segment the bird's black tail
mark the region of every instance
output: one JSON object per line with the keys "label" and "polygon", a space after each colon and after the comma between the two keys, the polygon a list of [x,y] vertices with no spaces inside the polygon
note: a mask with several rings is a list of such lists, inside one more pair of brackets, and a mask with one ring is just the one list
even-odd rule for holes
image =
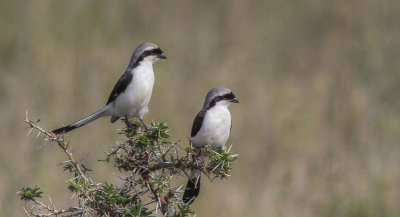
{"label": "bird's black tail", "polygon": [[[195,199],[199,194],[200,190],[200,186],[201,172],[200,173],[195,175],[191,175],[191,176],[188,181],[186,186],[182,200],[184,204],[189,205],[193,203]],[[196,173],[198,172],[192,172],[192,174]]]}
{"label": "bird's black tail", "polygon": [[107,111],[109,107],[108,105],[106,106],[92,114],[78,121],[67,126],[56,129],[52,131],[53,133],[57,134],[66,133],[82,126],[103,116],[106,111]]}
{"label": "bird's black tail", "polygon": [[79,127],[77,127],[72,125],[70,125],[56,129],[52,131],[53,133],[58,134],[66,133],[75,129]]}

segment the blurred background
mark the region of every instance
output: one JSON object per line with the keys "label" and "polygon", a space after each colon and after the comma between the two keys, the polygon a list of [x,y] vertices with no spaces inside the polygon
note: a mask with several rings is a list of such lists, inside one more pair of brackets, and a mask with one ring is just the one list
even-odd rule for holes
{"label": "blurred background", "polygon": [[[212,87],[223,85],[233,90],[241,102],[231,107],[233,126],[229,144],[233,144],[233,152],[239,154],[230,179],[213,184],[204,179],[200,196],[192,207],[201,216],[248,216],[323,217],[400,216],[400,2],[395,0],[333,1],[308,0],[296,1],[259,0],[251,1],[188,1],[182,0],[158,1],[154,0],[130,1],[57,1],[47,0],[37,1],[5,0],[0,2],[0,106],[1,140],[0,163],[0,208],[2,216],[24,216],[23,204],[15,193],[23,186],[37,184],[43,189],[45,201],[49,195],[59,209],[70,203],[71,194],[67,191],[65,182],[69,177],[57,164],[67,159],[54,144],[43,145],[43,138],[28,133],[23,122],[26,109],[31,120],[41,119],[41,126],[50,130],[77,120],[102,107],[115,83],[125,70],[133,50],[143,41],[157,42],[169,58],[165,61],[160,61],[154,65],[156,80],[149,114],[143,119],[167,122],[171,128],[172,140],[183,139],[182,145],[186,145],[193,119],[202,106],[206,94]],[[121,138],[116,132],[122,123],[109,124],[109,118],[103,118],[71,133],[68,139],[74,147],[76,155],[95,171],[95,178],[99,181],[116,182],[111,165],[96,162]]]}

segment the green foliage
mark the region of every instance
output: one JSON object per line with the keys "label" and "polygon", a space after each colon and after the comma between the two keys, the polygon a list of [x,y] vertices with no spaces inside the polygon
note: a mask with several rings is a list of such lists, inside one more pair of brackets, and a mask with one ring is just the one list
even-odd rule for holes
{"label": "green foliage", "polygon": [[[225,150],[219,153],[207,147],[200,149],[189,147],[184,149],[169,141],[170,136],[167,124],[153,122],[148,126],[139,121],[122,119],[126,123],[126,127],[120,131],[126,137],[123,142],[112,149],[110,153],[106,153],[106,158],[103,162],[114,162],[115,167],[123,173],[117,176],[123,181],[119,187],[104,181],[104,184],[96,182],[88,175],[90,169],[74,159],[72,152],[68,150],[68,145],[59,137],[42,129],[33,122],[27,122],[32,128],[36,128],[48,136],[50,141],[56,141],[61,149],[67,154],[69,160],[65,161],[63,170],[75,175],[67,181],[67,188],[78,200],[78,205],[60,212],[75,215],[89,214],[93,216],[127,216],[148,217],[153,216],[155,210],[159,210],[164,216],[177,217],[184,217],[195,213],[190,207],[182,204],[181,187],[172,185],[174,176],[187,174],[193,169],[200,169],[209,177],[213,175],[225,178],[229,176],[232,168],[231,163],[238,157]],[[20,194],[22,200],[31,200],[36,197],[41,197],[42,192],[35,185],[35,188],[23,188]],[[38,210],[30,212],[34,216],[40,216],[46,209],[46,215],[51,216],[59,215],[60,211],[51,208],[38,201],[33,201],[39,206]]]}
{"label": "green foliage", "polygon": [[[92,192],[93,195],[96,201],[97,202],[102,200],[109,204],[124,205],[126,205],[130,203],[131,202],[135,201],[135,197],[129,198],[124,197],[123,194],[118,193],[117,189],[114,188],[113,184],[111,184],[105,183],[99,190]],[[128,196],[130,195],[126,195],[124,196]]]}
{"label": "green foliage", "polygon": [[33,200],[37,198],[42,198],[42,196],[41,196],[43,192],[39,191],[40,189],[40,187],[36,186],[32,187],[34,188],[30,187],[24,187],[17,193],[22,197],[19,199],[26,201]]}
{"label": "green foliage", "polygon": [[221,153],[219,153],[213,150],[209,149],[206,150],[209,154],[209,165],[212,167],[214,172],[217,169],[218,174],[220,174],[222,178],[224,178],[229,177],[232,169],[232,162],[237,159],[238,155],[236,154],[232,154],[224,149]]}
{"label": "green foliage", "polygon": [[[152,122],[149,128],[139,121],[135,120],[129,120],[123,119],[127,124],[128,127],[122,130],[121,133],[126,135],[130,139],[132,139],[132,144],[134,144],[136,148],[143,150],[148,149],[155,151],[156,146],[160,144],[169,144],[168,140],[170,137],[168,130],[168,127],[166,123],[158,123]],[[142,131],[140,129],[146,129]],[[138,130],[140,131],[138,134]]]}
{"label": "green foliage", "polygon": [[[71,173],[74,173],[76,177],[78,175],[78,171],[76,171],[76,167],[71,163],[66,163],[64,166],[64,171],[67,171]],[[80,164],[81,167],[83,172],[86,173],[93,170],[90,170],[92,169],[87,168],[84,164]]]}
{"label": "green foliage", "polygon": [[127,210],[126,217],[155,217],[151,214],[153,213],[150,211],[142,205],[138,206],[136,206],[132,207]]}
{"label": "green foliage", "polygon": [[191,207],[187,205],[178,205],[178,212],[174,213],[173,217],[186,217],[190,215],[188,214],[195,214],[195,212],[189,208]]}
{"label": "green foliage", "polygon": [[68,183],[68,187],[67,187],[70,191],[74,193],[85,192],[90,186],[90,184],[85,180],[81,177],[76,177],[78,178],[71,179],[66,183]]}
{"label": "green foliage", "polygon": [[155,177],[151,179],[150,183],[156,185],[154,186],[158,189],[157,193],[160,195],[161,194],[166,194],[169,190],[171,187],[170,183],[171,181],[170,177],[164,174],[165,173],[160,173],[160,175]]}
{"label": "green foliage", "polygon": [[[139,166],[154,164],[162,162],[167,159],[166,152],[171,143],[168,139],[170,138],[167,123],[156,123],[152,122],[150,126],[145,126],[139,121],[128,121],[127,128],[122,130],[128,138],[128,142],[122,147],[124,148],[119,147],[118,156],[115,151],[112,155],[117,155],[115,160],[117,168],[123,171],[130,171]],[[169,155],[169,161],[173,162],[178,159],[173,155]],[[108,159],[111,155],[107,155]]]}

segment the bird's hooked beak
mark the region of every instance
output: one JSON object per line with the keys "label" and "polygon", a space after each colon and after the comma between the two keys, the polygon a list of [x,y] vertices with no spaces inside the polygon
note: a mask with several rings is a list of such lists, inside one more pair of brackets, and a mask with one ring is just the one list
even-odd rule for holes
{"label": "bird's hooked beak", "polygon": [[163,59],[167,59],[166,55],[163,53],[162,53],[158,55],[158,58]]}
{"label": "bird's hooked beak", "polygon": [[239,100],[236,98],[235,98],[230,101],[234,103],[239,103]]}

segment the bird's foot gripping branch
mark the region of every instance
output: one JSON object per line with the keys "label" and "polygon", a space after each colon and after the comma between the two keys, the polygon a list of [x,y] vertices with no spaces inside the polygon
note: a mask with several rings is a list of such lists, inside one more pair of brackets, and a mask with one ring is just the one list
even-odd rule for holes
{"label": "bird's foot gripping branch", "polygon": [[120,131],[123,136],[123,142],[112,149],[106,155],[102,162],[113,163],[120,173],[115,176],[120,177],[120,182],[116,184],[101,183],[93,179],[90,174],[96,173],[74,158],[70,145],[65,140],[64,135],[57,135],[40,127],[37,122],[31,121],[25,118],[30,132],[33,130],[45,136],[45,142],[55,142],[58,146],[67,156],[67,160],[61,158],[63,170],[71,174],[71,178],[67,182],[67,188],[72,194],[77,202],[75,206],[62,209],[57,209],[51,199],[46,203],[42,198],[42,192],[36,183],[26,183],[36,187],[25,187],[16,193],[27,203],[24,209],[28,216],[55,216],[59,215],[68,216],[153,216],[159,212],[164,216],[188,216],[195,213],[188,206],[182,203],[182,185],[174,186],[171,181],[177,176],[186,176],[192,169],[199,169],[211,180],[218,178],[225,178],[230,176],[232,162],[238,157],[229,153],[229,149],[217,152],[207,147],[203,148],[200,152],[208,153],[202,158],[191,157],[192,154],[198,154],[199,150],[190,147],[184,148],[180,147],[178,142],[169,142],[170,134],[166,123],[152,123],[146,127],[140,121],[130,120],[123,120],[128,126]]}

